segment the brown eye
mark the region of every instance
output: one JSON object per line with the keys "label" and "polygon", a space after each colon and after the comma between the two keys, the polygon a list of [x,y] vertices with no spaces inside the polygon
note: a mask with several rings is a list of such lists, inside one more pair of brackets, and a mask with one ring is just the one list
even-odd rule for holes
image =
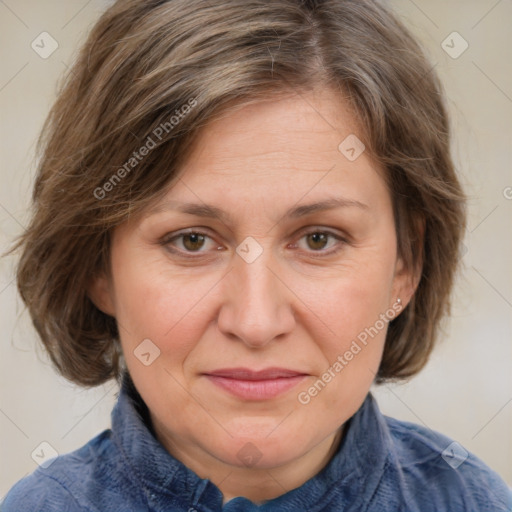
{"label": "brown eye", "polygon": [[196,251],[202,248],[204,244],[205,240],[205,236],[201,234],[197,233],[190,233],[181,235],[183,241],[182,243],[186,250],[191,251]]}
{"label": "brown eye", "polygon": [[295,248],[300,249],[304,252],[309,253],[310,256],[315,258],[332,256],[342,250],[346,246],[347,242],[346,238],[335,233],[318,229],[315,229],[305,233],[301,236],[299,242],[294,245]]}
{"label": "brown eye", "polygon": [[198,258],[212,254],[212,250],[216,252],[222,249],[215,241],[212,237],[205,233],[198,231],[189,230],[185,232],[170,234],[161,239],[160,244],[165,247],[168,251],[177,256],[180,256],[192,258]]}
{"label": "brown eye", "polygon": [[320,232],[311,233],[306,235],[307,241],[309,248],[315,250],[319,250],[324,249],[327,244],[328,239],[331,235],[324,233]]}

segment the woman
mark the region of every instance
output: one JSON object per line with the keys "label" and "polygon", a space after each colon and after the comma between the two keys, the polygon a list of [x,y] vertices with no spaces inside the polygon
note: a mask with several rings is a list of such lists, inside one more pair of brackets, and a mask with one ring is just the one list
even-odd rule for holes
{"label": "woman", "polygon": [[373,382],[407,378],[422,370],[434,345],[440,320],[447,311],[465,221],[464,197],[449,155],[448,123],[439,84],[416,42],[388,10],[377,2],[341,0],[325,1],[119,0],[97,22],[72,69],[45,126],[31,224],[19,242],[18,287],[45,346],[62,376],[89,387],[117,377],[122,386],[109,429],[72,454],[60,456],[17,484],[7,496],[2,510],[81,511],[387,510],[510,510],[512,498],[501,478],[455,442],[429,429],[383,417],[369,391]]}

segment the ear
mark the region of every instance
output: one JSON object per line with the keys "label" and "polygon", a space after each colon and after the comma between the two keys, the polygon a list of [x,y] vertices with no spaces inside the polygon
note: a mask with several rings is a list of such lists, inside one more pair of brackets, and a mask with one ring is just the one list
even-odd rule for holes
{"label": "ear", "polygon": [[[406,263],[403,256],[398,255],[395,270],[393,285],[393,297],[401,299],[402,307],[406,307],[415,293],[420,282],[423,268],[423,259],[424,253],[423,249],[425,230],[425,223],[424,219],[416,219],[416,232],[419,236],[413,241],[408,258],[411,263]],[[414,265],[411,260],[413,252],[417,254],[417,260]]]}
{"label": "ear", "polygon": [[105,314],[115,317],[115,310],[112,289],[111,283],[108,277],[103,273],[95,276],[90,282],[87,289],[87,294],[96,307]]}
{"label": "ear", "polygon": [[400,297],[402,308],[405,308],[408,304],[416,291],[421,277],[421,272],[422,266],[420,262],[415,268],[411,268],[407,265],[405,263],[401,257],[398,257],[395,267],[395,272],[393,282],[393,294],[392,298],[395,302]]}

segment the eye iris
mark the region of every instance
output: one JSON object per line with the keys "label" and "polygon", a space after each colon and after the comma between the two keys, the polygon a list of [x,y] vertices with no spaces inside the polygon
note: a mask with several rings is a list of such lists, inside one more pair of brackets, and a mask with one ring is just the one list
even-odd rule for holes
{"label": "eye iris", "polygon": [[[193,251],[201,248],[204,243],[205,238],[203,235],[195,233],[191,233],[183,235],[183,244],[186,249]],[[188,240],[191,243],[187,243]]]}
{"label": "eye iris", "polygon": [[307,234],[308,240],[308,245],[313,249],[320,249],[324,248],[326,244],[328,239],[328,235],[324,233],[313,233],[308,235]]}

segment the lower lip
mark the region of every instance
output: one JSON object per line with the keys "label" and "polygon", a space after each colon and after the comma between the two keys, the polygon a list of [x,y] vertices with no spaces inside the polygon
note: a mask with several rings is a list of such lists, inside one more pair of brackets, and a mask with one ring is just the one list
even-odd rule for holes
{"label": "lower lip", "polygon": [[265,400],[273,398],[290,390],[305,379],[307,375],[302,375],[264,380],[242,380],[223,377],[211,375],[207,375],[208,379],[217,386],[240,398],[248,400]]}

